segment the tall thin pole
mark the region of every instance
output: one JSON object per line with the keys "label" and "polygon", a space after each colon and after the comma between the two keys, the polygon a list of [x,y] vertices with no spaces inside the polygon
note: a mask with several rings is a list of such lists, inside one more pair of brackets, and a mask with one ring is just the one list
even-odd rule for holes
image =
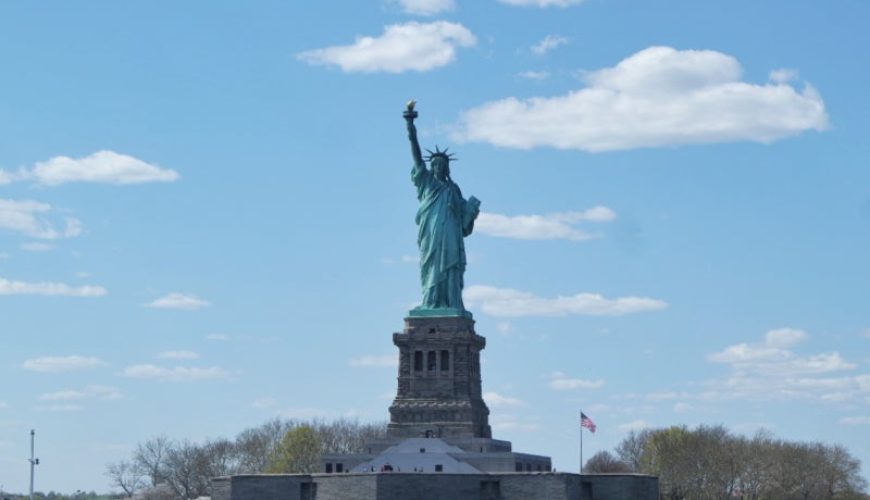
{"label": "tall thin pole", "polygon": [[580,474],[584,473],[583,472],[583,428],[581,424],[581,429],[580,450]]}
{"label": "tall thin pole", "polygon": [[30,434],[31,438],[31,446],[30,469],[30,487],[29,494],[30,500],[33,500],[34,490],[34,469],[37,462],[34,453],[34,449],[35,431],[32,429]]}

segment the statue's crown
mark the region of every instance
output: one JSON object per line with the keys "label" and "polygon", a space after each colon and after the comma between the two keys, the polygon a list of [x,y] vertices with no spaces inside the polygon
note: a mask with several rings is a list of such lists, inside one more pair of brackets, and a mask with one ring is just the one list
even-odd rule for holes
{"label": "statue's crown", "polygon": [[436,148],[435,152],[430,151],[432,150],[426,149],[428,155],[426,159],[430,161],[436,158],[442,158],[449,161],[458,161],[458,158],[455,157],[453,153],[448,153],[449,148],[445,148],[442,152],[436,144]]}

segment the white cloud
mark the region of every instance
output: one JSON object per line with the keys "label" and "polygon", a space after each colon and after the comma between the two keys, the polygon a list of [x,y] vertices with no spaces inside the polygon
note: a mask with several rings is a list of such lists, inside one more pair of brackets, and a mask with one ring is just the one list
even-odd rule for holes
{"label": "white cloud", "polygon": [[303,420],[318,419],[334,418],[339,415],[337,412],[311,407],[301,407],[297,408],[289,408],[279,411],[280,416],[287,418]]}
{"label": "white cloud", "polygon": [[673,407],[673,411],[676,413],[684,413],[692,411],[695,408],[691,404],[683,402],[677,402]]}
{"label": "white cloud", "polygon": [[781,68],[770,71],[769,78],[772,82],[779,84],[783,84],[798,78],[798,73],[795,69]]}
{"label": "white cloud", "polygon": [[840,424],[849,425],[870,425],[870,416],[855,416],[851,417],[845,417],[840,419],[839,422]]}
{"label": "white cloud", "polygon": [[565,37],[557,35],[548,35],[530,48],[534,54],[543,55],[552,50],[569,42],[569,39]]}
{"label": "white cloud", "polygon": [[469,47],[476,44],[476,39],[470,31],[460,24],[443,21],[428,23],[411,22],[386,26],[381,37],[358,37],[353,45],[330,47],[303,52],[297,55],[298,59],[313,65],[332,65],[340,67],[344,72],[378,72],[399,73],[407,71],[426,71],[449,64],[455,59],[457,47]]}
{"label": "white cloud", "polygon": [[756,344],[739,343],[728,347],[722,351],[708,355],[708,361],[729,364],[741,373],[752,373],[768,376],[798,376],[854,369],[856,365],[843,359],[838,352],[823,353],[802,357],[787,348],[806,339],[808,334],[801,330],[783,328],[766,332],[764,343]]}
{"label": "white cloud", "polygon": [[453,10],[456,6],[454,0],[396,0],[404,12],[409,14],[425,16],[432,16],[447,11]]}
{"label": "white cloud", "polygon": [[53,245],[41,242],[30,242],[19,245],[21,249],[30,252],[45,252],[50,251],[54,249]]}
{"label": "white cloud", "polygon": [[44,162],[38,162],[31,170],[23,170],[18,175],[18,179],[31,179],[41,184],[48,185],[56,185],[73,182],[87,182],[117,184],[134,184],[152,182],[171,182],[180,178],[177,172],[149,164],[134,157],[105,150],[94,153],[89,156],[75,159],[65,156],[54,157]]}
{"label": "white cloud", "polygon": [[177,366],[172,368],[153,365],[151,364],[142,364],[125,367],[121,375],[132,378],[147,379],[175,382],[221,379],[225,379],[230,376],[224,369],[215,366],[206,368]]}
{"label": "white cloud", "polygon": [[8,403],[4,402],[5,401],[0,401],[0,409],[5,409],[9,407]]}
{"label": "white cloud", "polygon": [[741,66],[734,57],[710,50],[678,50],[668,47],[649,47],[625,59],[615,66],[585,74],[586,87],[561,96],[520,99],[512,97],[487,103],[463,112],[453,135],[458,140],[487,142],[499,146],[526,149],[542,146],[595,152],[676,145],[746,141],[768,143],[809,130],[825,130],[829,125],[822,97],[808,84],[800,91],[785,83],[752,84],[741,81]]}
{"label": "white cloud", "polygon": [[619,430],[625,432],[643,430],[641,429],[652,427],[650,423],[642,419],[638,419],[633,421],[617,425]]}
{"label": "white cloud", "polygon": [[202,308],[212,306],[209,302],[190,294],[185,294],[174,292],[143,305],[152,308],[188,310],[196,310]]}
{"label": "white cloud", "polygon": [[86,397],[85,391],[73,390],[65,390],[51,393],[46,393],[39,396],[38,399],[44,401],[69,400],[75,400],[82,399]]}
{"label": "white cloud", "polygon": [[490,407],[495,408],[503,408],[524,406],[525,404],[522,400],[501,395],[495,392],[487,392],[483,394],[483,398]]}
{"label": "white cloud", "polygon": [[523,421],[512,415],[495,414],[490,417],[490,422],[494,430],[502,432],[507,431],[533,432],[538,430],[542,427],[539,423],[531,421]]}
{"label": "white cloud", "polygon": [[591,389],[597,389],[602,387],[605,385],[605,381],[600,379],[596,380],[591,380],[571,378],[561,372],[553,372],[549,377],[548,385],[551,389],[558,390]]}
{"label": "white cloud", "polygon": [[606,316],[614,316],[665,309],[669,305],[661,300],[642,297],[624,297],[613,299],[608,299],[598,294],[588,293],[581,293],[571,296],[559,296],[555,298],[541,298],[527,292],[511,289],[480,285],[476,285],[465,288],[464,299],[467,304],[479,306],[484,313],[494,316],[503,317],[536,316],[593,315]]}
{"label": "white cloud", "polygon": [[527,70],[529,71],[524,71],[517,74],[517,76],[527,79],[541,81],[548,79],[550,77],[550,73],[546,71],[537,71]]}
{"label": "white cloud", "polygon": [[858,365],[848,361],[837,352],[799,354],[789,348],[809,337],[804,331],[792,329],[769,330],[765,335],[763,342],[736,344],[707,356],[707,361],[729,365],[731,372],[726,378],[713,380],[706,384],[715,389],[700,394],[698,399],[713,400],[733,400],[737,399],[766,400],[774,398],[787,399],[810,399],[833,403],[846,401],[862,396],[870,395],[870,374],[850,375],[831,375],[856,369]]}
{"label": "white cloud", "polygon": [[215,334],[210,334],[206,335],[206,339],[212,341],[226,341],[230,340],[230,336],[225,334],[221,334],[213,333]]}
{"label": "white cloud", "polygon": [[158,358],[167,359],[199,359],[200,355],[196,352],[183,350],[176,350],[172,351],[165,351],[157,355]]}
{"label": "white cloud", "polygon": [[505,335],[511,332],[512,328],[512,324],[508,321],[501,321],[503,322],[499,322],[496,326],[496,330],[500,333]]}
{"label": "white cloud", "polygon": [[483,212],[478,217],[475,223],[475,228],[478,232],[498,237],[531,240],[566,239],[568,240],[581,241],[599,237],[576,226],[584,222],[610,222],[616,218],[615,212],[604,206],[597,206],[584,211],[577,211],[539,215],[524,215],[512,216]]}
{"label": "white cloud", "polygon": [[40,395],[38,399],[42,401],[68,401],[88,399],[114,400],[123,398],[122,392],[116,387],[97,385],[89,385],[81,390],[64,390]]}
{"label": "white cloud", "polygon": [[382,263],[390,265],[402,263],[403,264],[415,264],[419,263],[419,256],[403,255],[398,259],[390,257],[385,257],[381,259]]}
{"label": "white cloud", "polygon": [[500,2],[508,5],[524,7],[565,7],[581,4],[584,0],[499,0]]}
{"label": "white cloud", "polygon": [[59,228],[45,217],[52,209],[51,205],[31,200],[25,200],[19,201],[0,198],[0,228],[21,233],[29,237],[43,239],[53,239],[78,236],[81,232],[82,228],[81,222],[74,218],[66,217],[64,223],[64,227]]}
{"label": "white cloud", "polygon": [[76,355],[70,355],[68,356],[48,356],[28,359],[22,364],[22,368],[32,371],[46,373],[59,373],[86,370],[103,366],[107,364],[100,359],[95,357],[88,357]]}
{"label": "white cloud", "polygon": [[82,409],[81,405],[71,404],[58,404],[45,407],[38,407],[37,409],[45,411],[54,412],[72,412],[81,411]]}
{"label": "white cloud", "polygon": [[103,287],[91,285],[86,285],[78,287],[71,286],[64,283],[52,282],[32,282],[14,281],[3,278],[0,278],[0,296],[5,295],[31,295],[54,296],[87,297],[97,297],[105,295],[108,292]]}
{"label": "white cloud", "polygon": [[252,403],[252,407],[258,409],[266,409],[274,407],[277,403],[276,399],[269,397],[262,398],[258,398]]}
{"label": "white cloud", "polygon": [[765,335],[765,345],[783,348],[792,346],[805,340],[808,336],[805,331],[789,328],[782,328],[768,331]]}
{"label": "white cloud", "polygon": [[365,355],[354,358],[350,360],[349,365],[352,367],[398,367],[398,356],[394,354],[390,355]]}

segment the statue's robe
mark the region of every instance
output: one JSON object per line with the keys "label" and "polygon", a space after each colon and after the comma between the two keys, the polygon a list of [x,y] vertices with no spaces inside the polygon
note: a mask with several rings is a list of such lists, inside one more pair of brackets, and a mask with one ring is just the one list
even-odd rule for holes
{"label": "statue's robe", "polygon": [[440,180],[423,164],[413,166],[412,179],[416,187],[420,204],[416,217],[418,228],[418,245],[420,249],[420,264],[423,299],[420,309],[454,308],[464,312],[462,297],[463,277],[466,265],[466,259],[463,238],[472,232],[475,215],[473,207],[464,199],[458,186],[451,180]]}

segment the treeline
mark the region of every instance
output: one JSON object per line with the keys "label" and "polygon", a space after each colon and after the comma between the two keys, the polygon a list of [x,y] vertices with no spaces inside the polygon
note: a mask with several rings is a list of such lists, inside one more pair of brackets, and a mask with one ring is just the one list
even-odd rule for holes
{"label": "treeline", "polygon": [[210,478],[238,474],[293,472],[314,472],[319,470],[321,453],[355,453],[363,451],[365,443],[385,438],[386,423],[363,424],[353,420],[342,419],[330,422],[274,419],[256,427],[244,430],[233,439],[215,439],[199,444],[186,440],[176,441],[164,436],[153,437],[138,445],[130,457],[107,465],[106,475],[110,478],[113,488],[120,490],[122,497],[143,500],[188,500],[208,495]]}
{"label": "treeline", "polygon": [[691,429],[684,426],[633,431],[619,443],[614,452],[602,451],[590,458],[584,466],[584,472],[635,472],[659,476],[660,498],[670,500],[742,499],[751,500],[836,500],[869,499],[865,492],[868,483],[860,474],[861,463],[842,446],[811,442],[791,442],[773,437],[769,432],[763,431],[750,438],[734,434],[722,426],[701,426]]}

